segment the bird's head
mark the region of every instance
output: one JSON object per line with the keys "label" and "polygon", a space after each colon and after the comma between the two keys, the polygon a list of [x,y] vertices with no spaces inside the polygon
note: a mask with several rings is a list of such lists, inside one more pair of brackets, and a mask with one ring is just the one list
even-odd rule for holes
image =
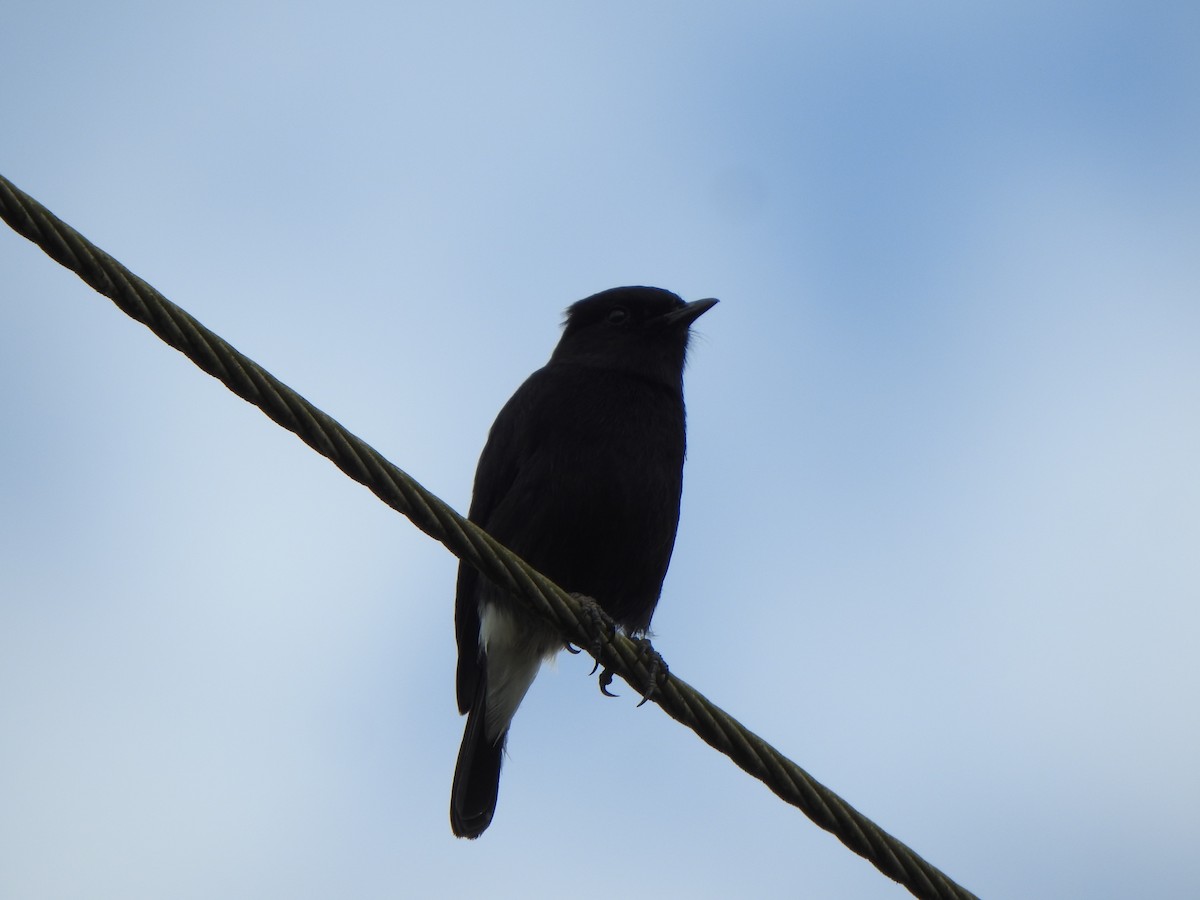
{"label": "bird's head", "polygon": [[692,323],[719,301],[712,299],[703,299],[688,303],[675,294],[659,288],[635,286],[613,288],[580,300],[567,309],[563,335],[551,358],[551,363],[566,363],[625,371],[671,385],[680,384]]}

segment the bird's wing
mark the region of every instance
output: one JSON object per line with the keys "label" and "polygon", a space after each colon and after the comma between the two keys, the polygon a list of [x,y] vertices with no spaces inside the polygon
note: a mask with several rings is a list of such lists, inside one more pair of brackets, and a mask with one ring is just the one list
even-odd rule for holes
{"label": "bird's wing", "polygon": [[[509,496],[531,454],[534,430],[530,421],[536,407],[535,398],[543,384],[545,370],[538,370],[523,384],[500,411],[490,431],[478,465],[468,519],[486,530],[503,543],[509,536],[492,532],[492,516]],[[483,576],[470,563],[460,562],[456,594],[455,618],[458,652],[457,695],[460,712],[464,714],[471,708],[479,678],[479,630],[480,626],[479,589]]]}

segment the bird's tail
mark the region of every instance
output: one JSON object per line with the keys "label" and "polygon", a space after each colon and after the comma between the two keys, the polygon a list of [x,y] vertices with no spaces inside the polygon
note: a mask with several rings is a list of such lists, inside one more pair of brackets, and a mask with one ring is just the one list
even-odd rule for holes
{"label": "bird's tail", "polygon": [[455,836],[475,839],[489,826],[495,812],[503,751],[507,733],[507,728],[494,740],[488,740],[486,732],[486,675],[482,675],[476,689],[474,701],[469,712],[453,780],[450,815],[452,829]]}

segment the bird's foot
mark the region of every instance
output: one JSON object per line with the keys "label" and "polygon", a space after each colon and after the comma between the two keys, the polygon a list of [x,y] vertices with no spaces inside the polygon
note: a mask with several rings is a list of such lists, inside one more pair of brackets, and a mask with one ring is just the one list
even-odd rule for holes
{"label": "bird's foot", "polygon": [[[601,637],[601,633],[607,633],[609,641],[616,636],[618,626],[593,597],[572,591],[571,596],[579,602],[586,617],[597,634],[586,648],[597,661],[606,638]],[[580,652],[580,648],[575,647],[568,642],[565,647],[569,652],[576,654]],[[599,665],[598,661],[589,674],[594,674]]]}
{"label": "bird's foot", "polygon": [[666,662],[654,648],[649,640],[643,637],[630,637],[638,648],[638,655],[637,660],[644,665],[648,673],[648,686],[639,703],[638,707],[655,698],[670,673]]}
{"label": "bird's foot", "polygon": [[[637,706],[640,707],[657,696],[661,684],[665,682],[669,672],[666,662],[654,648],[649,640],[643,637],[630,637],[638,649],[636,661],[644,666],[648,673],[648,686]],[[608,690],[608,686],[613,682],[614,672],[605,666],[599,677],[600,690],[605,695],[611,697],[619,696]]]}
{"label": "bird's foot", "polygon": [[[608,615],[594,598],[574,591],[571,595],[580,603],[586,616],[597,633],[588,647],[589,654],[597,660],[589,675],[594,675],[601,666],[599,659],[605,639],[601,634],[606,634],[609,641],[616,637],[618,627],[614,620]],[[600,690],[605,696],[614,697],[619,696],[607,690],[615,674],[606,667],[601,671],[599,679]],[[568,643],[566,648],[573,653],[579,653],[581,649],[573,647]]]}

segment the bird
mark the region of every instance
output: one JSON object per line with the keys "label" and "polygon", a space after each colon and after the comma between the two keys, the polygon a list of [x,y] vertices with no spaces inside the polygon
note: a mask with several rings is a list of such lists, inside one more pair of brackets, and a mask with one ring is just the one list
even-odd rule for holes
{"label": "bird", "polygon": [[[683,377],[692,323],[719,301],[710,298],[688,302],[661,287],[629,286],[606,290],[573,303],[566,311],[562,335],[547,364],[533,373],[504,405],[493,424],[478,463],[468,518],[565,590],[591,600],[632,638],[646,634],[658,602],[677,534],[686,443]],[[562,636],[470,565],[460,561],[456,590],[455,625],[458,653],[456,689],[459,712],[468,716],[453,778],[450,817],[455,836],[477,839],[490,825],[496,808],[501,764],[511,721],[543,662],[566,646]]]}

